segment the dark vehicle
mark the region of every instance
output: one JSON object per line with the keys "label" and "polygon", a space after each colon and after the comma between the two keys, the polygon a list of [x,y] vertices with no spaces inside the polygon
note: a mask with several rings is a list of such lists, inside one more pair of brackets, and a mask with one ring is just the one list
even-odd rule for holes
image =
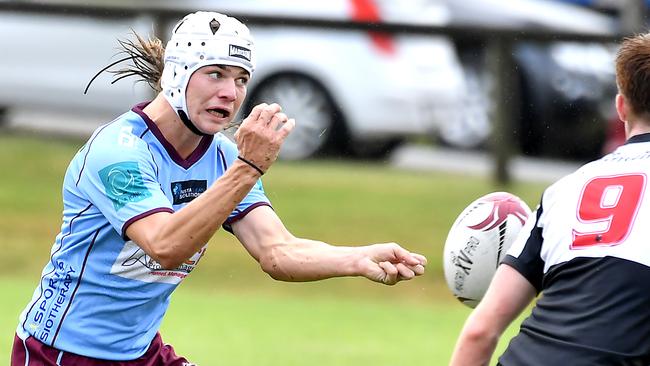
{"label": "dark vehicle", "polygon": [[[519,150],[524,154],[585,160],[599,156],[602,150],[614,95],[616,91],[613,66],[614,48],[606,44],[557,41],[549,42],[520,41],[514,45],[513,56],[516,67],[517,90],[513,92],[513,100],[517,103],[516,136]],[[446,0],[452,24],[499,28],[504,29],[557,31],[609,35],[616,34],[617,25],[614,19],[603,14],[576,6],[549,1],[533,0],[512,0],[507,2],[492,0],[470,0],[460,1]],[[486,97],[491,86],[491,78],[486,69],[486,55],[485,44],[477,40],[457,42],[458,51],[467,76],[474,75],[475,83]]]}
{"label": "dark vehicle", "polygon": [[[517,45],[514,56],[521,73],[520,78],[520,87],[522,102],[520,106],[519,143],[521,152],[531,155],[544,155],[560,157],[571,157],[583,160],[598,157],[605,141],[607,124],[616,91],[613,67],[608,61],[614,58],[605,46],[594,44],[563,43],[543,44],[528,43]],[[594,65],[593,61],[602,62],[602,65]]]}

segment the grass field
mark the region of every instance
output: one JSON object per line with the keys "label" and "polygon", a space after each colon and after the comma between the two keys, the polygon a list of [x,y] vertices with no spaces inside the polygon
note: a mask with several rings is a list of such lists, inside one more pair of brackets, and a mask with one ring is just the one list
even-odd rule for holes
{"label": "grass field", "polygon": [[[505,190],[518,194],[532,207],[536,203],[545,185],[516,184],[506,187],[494,186],[490,180],[460,175],[399,171],[378,163],[331,161],[278,162],[264,178],[265,189],[279,215],[294,234],[342,245],[361,245],[366,243],[394,241],[429,258],[426,276],[390,288],[357,278],[332,279],[313,283],[283,283],[274,281],[260,271],[258,266],[229,234],[220,231],[211,241],[209,250],[200,265],[176,292],[162,329],[163,338],[199,365],[394,365],[422,363],[430,365],[447,364],[456,338],[469,311],[452,297],[444,285],[441,258],[446,233],[458,213],[473,199],[490,191]],[[0,134],[0,245],[4,264],[0,269],[0,290],[4,295],[0,305],[0,360],[9,358],[13,335],[19,312],[29,299],[60,225],[62,177],[68,162],[82,142]],[[511,327],[498,348],[502,348],[517,327]]]}

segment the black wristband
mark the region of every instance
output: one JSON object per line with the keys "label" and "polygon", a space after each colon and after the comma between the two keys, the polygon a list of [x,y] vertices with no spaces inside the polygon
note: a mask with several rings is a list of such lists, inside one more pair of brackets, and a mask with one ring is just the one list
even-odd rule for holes
{"label": "black wristband", "polygon": [[263,172],[260,168],[250,161],[246,159],[241,156],[236,157],[253,168],[262,175],[264,174],[264,170]]}

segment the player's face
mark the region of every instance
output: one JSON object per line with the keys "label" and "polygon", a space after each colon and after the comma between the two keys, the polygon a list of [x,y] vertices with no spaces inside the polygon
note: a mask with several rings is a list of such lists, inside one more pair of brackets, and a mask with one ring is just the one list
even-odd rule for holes
{"label": "player's face", "polygon": [[248,82],[250,77],[247,71],[239,67],[213,65],[203,67],[196,71],[190,78],[186,93],[187,106],[190,118],[200,131],[207,134],[214,134],[224,129],[232,120],[239,109],[246,95]]}

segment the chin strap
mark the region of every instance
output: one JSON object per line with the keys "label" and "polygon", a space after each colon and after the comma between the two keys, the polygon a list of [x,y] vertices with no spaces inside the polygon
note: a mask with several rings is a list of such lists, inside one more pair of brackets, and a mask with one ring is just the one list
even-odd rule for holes
{"label": "chin strap", "polygon": [[184,110],[177,110],[178,114],[181,120],[188,129],[195,134],[199,136],[210,136],[207,134],[203,133],[196,128],[196,127],[183,111]]}

